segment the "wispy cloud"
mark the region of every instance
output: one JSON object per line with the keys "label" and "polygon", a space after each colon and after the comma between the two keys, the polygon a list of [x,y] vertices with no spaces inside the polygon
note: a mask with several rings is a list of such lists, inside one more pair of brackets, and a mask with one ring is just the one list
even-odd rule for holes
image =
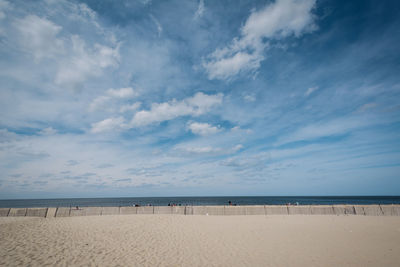
{"label": "wispy cloud", "polygon": [[123,117],[118,117],[114,118],[108,118],[103,120],[99,122],[93,123],[91,126],[91,132],[94,133],[98,133],[107,131],[111,131],[113,130],[117,131],[121,129],[125,121]]}
{"label": "wispy cloud", "polygon": [[79,162],[75,160],[68,160],[66,165],[69,166],[74,166],[79,164]]}
{"label": "wispy cloud", "polygon": [[219,127],[213,126],[207,123],[203,123],[193,122],[188,125],[188,128],[192,133],[200,135],[205,136],[217,133],[221,131],[221,130]]}
{"label": "wispy cloud", "polygon": [[105,68],[116,66],[119,64],[119,46],[113,47],[115,48],[97,44],[90,48],[87,48],[86,42],[78,36],[73,35],[67,44],[71,47],[69,55],[62,60],[57,74],[55,79],[55,83],[60,85],[77,86],[82,83],[88,78],[94,76],[100,76]]}
{"label": "wispy cloud", "polygon": [[307,96],[308,96],[320,88],[317,86],[313,86],[315,87],[311,87],[307,89],[304,95]]}
{"label": "wispy cloud", "polygon": [[39,134],[44,135],[53,135],[57,133],[57,129],[56,131],[55,129],[51,127],[46,127],[48,128],[45,128],[39,132]]}
{"label": "wispy cloud", "polygon": [[107,94],[112,97],[121,98],[130,98],[136,96],[137,96],[137,94],[132,88],[128,87],[129,88],[111,89],[107,90]]}
{"label": "wispy cloud", "polygon": [[[49,60],[56,65],[56,74],[53,81],[60,86],[67,86],[73,88],[79,86],[89,78],[98,76],[102,74],[104,69],[117,66],[119,63],[119,44],[113,44],[113,46],[104,45],[99,43],[89,44],[79,35],[66,32],[62,26],[47,18],[32,14],[19,18],[15,19],[11,28],[7,30],[7,34],[8,42],[12,43],[19,49],[32,56],[37,64],[45,59]],[[80,10],[85,7],[86,12],[83,13],[87,22],[86,17],[91,20],[96,20],[93,16],[88,15],[87,6],[83,5],[73,11],[77,12],[73,18],[81,18]],[[97,23],[93,23],[97,27],[99,27]]]}
{"label": "wispy cloud", "polygon": [[208,146],[199,146],[181,145],[176,147],[175,150],[181,152],[185,155],[186,154],[199,154],[197,155],[204,154],[217,155],[232,154],[237,152],[243,149],[243,145],[239,144],[238,144],[233,147],[224,148],[220,147]]}
{"label": "wispy cloud", "polygon": [[4,0],[0,0],[0,20],[5,18],[6,16],[5,11],[9,9],[10,7],[11,9],[11,7],[10,3]]}
{"label": "wispy cloud", "polygon": [[328,137],[332,136],[341,135],[349,133],[354,130],[376,123],[376,122],[364,120],[362,117],[346,117],[344,118],[339,118],[328,121],[323,121],[315,123],[310,124],[306,126],[300,128],[292,133],[287,135],[280,138],[280,144],[285,143],[300,141],[306,141],[324,137]]}
{"label": "wispy cloud", "polygon": [[371,109],[375,108],[377,106],[376,103],[366,103],[364,104],[360,107],[359,107],[357,111],[362,112],[364,112]]}
{"label": "wispy cloud", "polygon": [[136,103],[121,106],[119,111],[122,113],[124,113],[128,111],[135,111],[139,109],[141,105],[141,103],[139,102],[134,102]]}
{"label": "wispy cloud", "polygon": [[315,0],[296,1],[284,0],[278,0],[275,2],[267,5],[261,9],[253,11],[240,30],[241,34],[240,37],[235,38],[229,46],[215,50],[204,62],[203,65],[208,75],[209,79],[217,79],[228,80],[242,72],[254,72],[260,67],[261,61],[265,60],[264,50],[270,46],[269,41],[276,40],[278,41],[291,36],[299,37],[305,33],[311,32],[316,29],[312,12],[315,5]]}
{"label": "wispy cloud", "polygon": [[249,102],[253,102],[256,101],[256,97],[253,95],[248,95],[250,94],[246,95],[243,97],[245,101]]}
{"label": "wispy cloud", "polygon": [[[109,100],[110,101],[114,99],[121,99],[123,100],[132,98],[138,95],[139,94],[130,87],[127,88],[113,89],[107,89],[106,94],[95,98],[90,104],[89,109],[92,112],[96,110],[97,109],[109,104]],[[133,108],[131,107],[133,106],[127,106],[122,110],[129,110],[129,107]],[[140,104],[135,104],[138,105]]]}
{"label": "wispy cloud", "polygon": [[[223,94],[211,95],[207,95],[200,92],[191,97],[178,101],[174,99],[172,101],[163,103],[153,103],[150,110],[143,110],[136,112],[130,122],[126,122],[124,117],[111,117],[95,123],[92,123],[91,128],[91,133],[97,133],[114,130],[128,129],[146,126],[152,124],[170,120],[184,116],[198,116],[206,113],[216,106],[222,104]],[[122,106],[120,111],[136,110],[141,104],[135,104],[128,106]],[[104,104],[105,100],[102,98],[98,98],[101,102],[97,101],[93,102],[97,107],[100,104]]]}
{"label": "wispy cloud", "polygon": [[30,53],[34,56],[35,60],[40,60],[47,57],[50,58],[63,53],[64,47],[64,42],[58,35],[62,29],[62,27],[44,18],[41,18],[35,15],[29,15],[21,19],[17,19],[14,24],[18,34],[18,41],[21,46],[26,52]]}
{"label": "wispy cloud", "polygon": [[223,94],[209,95],[200,92],[191,97],[187,98],[180,101],[175,100],[175,99],[169,102],[161,103],[153,103],[150,110],[143,110],[136,113],[130,123],[132,127],[139,127],[148,125],[154,123],[159,123],[163,121],[171,120],[178,117],[185,116],[198,116],[203,114],[209,111],[216,106],[221,105],[223,98]]}
{"label": "wispy cloud", "polygon": [[107,163],[104,163],[99,165],[96,167],[102,169],[113,167],[115,165]]}
{"label": "wispy cloud", "polygon": [[199,0],[198,8],[197,9],[194,15],[194,18],[197,19],[202,17],[205,11],[205,9],[204,0]]}
{"label": "wispy cloud", "polygon": [[150,15],[150,17],[155,24],[157,28],[158,36],[160,37],[162,33],[163,29],[159,21],[152,15]]}

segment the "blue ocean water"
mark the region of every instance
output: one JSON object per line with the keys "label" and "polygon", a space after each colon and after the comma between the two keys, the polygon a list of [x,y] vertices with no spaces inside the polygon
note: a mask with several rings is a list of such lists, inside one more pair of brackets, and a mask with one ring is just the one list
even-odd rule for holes
{"label": "blue ocean water", "polygon": [[166,206],[170,203],[184,205],[228,205],[229,201],[238,205],[284,205],[288,203],[298,203],[302,205],[316,204],[321,205],[344,204],[400,204],[400,196],[288,196],[284,197],[280,196],[225,196],[223,197],[135,197],[113,198],[77,198],[55,199],[24,199],[0,200],[0,207],[61,207],[78,206],[82,207],[97,206],[131,206],[136,204],[143,206],[147,205],[160,206]]}

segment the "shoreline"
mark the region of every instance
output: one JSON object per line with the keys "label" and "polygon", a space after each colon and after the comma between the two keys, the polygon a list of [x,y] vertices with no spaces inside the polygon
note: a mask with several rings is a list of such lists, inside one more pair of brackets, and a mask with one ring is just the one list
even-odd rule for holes
{"label": "shoreline", "polygon": [[45,218],[62,217],[87,216],[120,215],[145,214],[165,214],[188,215],[215,215],[219,216],[232,215],[352,215],[375,216],[400,216],[400,205],[396,204],[388,205],[370,204],[372,205],[268,205],[218,206],[141,206],[135,207],[131,206],[109,207],[80,207],[77,209],[74,207],[60,207],[38,208],[0,208],[0,217],[41,217]]}

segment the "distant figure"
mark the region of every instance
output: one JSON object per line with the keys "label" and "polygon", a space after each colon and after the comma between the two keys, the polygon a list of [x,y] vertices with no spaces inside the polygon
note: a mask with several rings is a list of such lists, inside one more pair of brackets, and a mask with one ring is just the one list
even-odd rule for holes
{"label": "distant figure", "polygon": [[230,202],[229,200],[228,203],[231,207],[232,203],[231,200]]}
{"label": "distant figure", "polygon": [[76,210],[79,210],[79,208],[80,207],[76,206]]}

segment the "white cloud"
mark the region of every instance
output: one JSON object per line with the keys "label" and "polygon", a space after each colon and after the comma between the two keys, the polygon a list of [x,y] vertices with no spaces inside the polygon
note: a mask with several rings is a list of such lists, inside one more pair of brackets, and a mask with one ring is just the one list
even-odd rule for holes
{"label": "white cloud", "polygon": [[11,132],[6,129],[0,129],[0,143],[13,141],[17,139],[18,139],[19,136],[13,132]]}
{"label": "white cloud", "polygon": [[300,1],[286,0],[278,0],[274,3],[266,6],[261,10],[252,12],[252,13],[241,30],[246,42],[250,42],[255,40],[259,40],[259,38],[282,38],[291,35],[299,36],[306,32],[314,30],[315,28],[311,11],[315,4],[316,0],[304,0]]}
{"label": "white cloud", "polygon": [[228,79],[242,72],[252,72],[257,70],[264,59],[264,49],[269,46],[268,41],[273,39],[279,40],[292,35],[298,37],[305,33],[315,30],[314,17],[311,12],[315,5],[315,0],[294,1],[290,0],[277,0],[275,3],[269,4],[262,9],[257,11],[253,11],[241,29],[241,37],[235,38],[229,46],[215,51],[208,57],[208,61],[203,62],[203,66],[208,74],[209,79]]}
{"label": "white cloud", "polygon": [[[222,103],[223,94],[207,95],[200,92],[191,97],[187,98],[181,101],[173,100],[169,102],[152,104],[151,109],[149,110],[143,110],[136,113],[129,124],[125,124],[125,121],[123,117],[116,117],[109,118],[91,125],[91,132],[96,133],[107,131],[114,129],[129,129],[129,128],[145,126],[150,124],[170,120],[182,116],[196,116],[201,115],[207,112],[212,108]],[[89,110],[93,111],[106,104],[110,100],[112,96],[117,97],[135,95],[132,93],[127,94],[127,92],[134,92],[131,90],[125,90],[127,88],[123,88],[124,90],[108,90],[107,95],[96,98],[90,105]],[[123,113],[127,111],[137,110],[140,106],[142,104],[138,102],[136,103],[122,106],[119,111]],[[215,130],[211,127],[209,130],[210,133]],[[203,132],[204,134],[207,130],[203,128]]]}
{"label": "white cloud", "polygon": [[308,88],[306,92],[305,91],[305,96],[309,96],[311,94],[315,91],[319,89],[319,87],[317,86],[313,87]]}
{"label": "white cloud", "polygon": [[63,40],[59,39],[57,36],[62,29],[62,27],[46,19],[42,18],[35,15],[29,15],[22,19],[17,19],[14,24],[19,34],[19,42],[23,50],[30,53],[34,56],[35,60],[39,60],[43,58],[50,58],[54,56],[63,52],[64,46]]}
{"label": "white cloud", "polygon": [[310,140],[318,138],[339,135],[348,133],[359,128],[362,128],[374,122],[365,120],[365,118],[357,117],[351,117],[349,118],[342,118],[336,119],[329,121],[325,121],[308,125],[299,129],[296,131],[282,138],[278,144],[293,142],[297,141]]}
{"label": "white cloud", "polygon": [[135,102],[135,103],[128,105],[123,105],[120,109],[119,111],[122,113],[129,111],[135,111],[140,108],[141,104],[140,102]]}
{"label": "white cloud", "polygon": [[151,3],[153,1],[151,0],[141,0],[141,1],[143,5],[147,5]]}
{"label": "white cloud", "polygon": [[[90,104],[89,107],[89,111],[93,112],[94,111],[105,106],[110,100],[115,99],[129,99],[138,95],[132,88],[128,87],[129,88],[111,89],[107,89],[106,94],[95,98]],[[130,109],[127,107],[129,106],[124,106],[124,108],[120,107],[122,108],[119,110],[132,110],[133,106],[130,106]],[[138,107],[136,102],[134,105],[136,104],[136,109],[140,106],[140,102]]]}
{"label": "white cloud", "polygon": [[249,102],[253,102],[256,101],[256,97],[253,95],[246,95],[243,97],[245,101]]}
{"label": "white cloud", "polygon": [[192,154],[221,154],[219,155],[228,154],[232,154],[237,152],[243,148],[244,147],[240,144],[237,145],[233,147],[224,148],[211,146],[196,146],[180,145],[176,147],[175,146],[175,150],[181,151],[185,153]]}
{"label": "white cloud", "polygon": [[55,128],[49,127],[47,128],[46,128],[40,131],[39,134],[44,135],[53,135],[57,133],[57,130],[53,129]]}
{"label": "white cloud", "polygon": [[79,4],[79,9],[84,15],[88,16],[91,20],[95,20],[96,16],[96,13],[91,9],[84,3],[80,3],[82,4]]}
{"label": "white cloud", "polygon": [[359,112],[363,112],[376,107],[377,106],[376,103],[367,103],[365,104],[360,107],[359,107],[357,111]]}
{"label": "white cloud", "polygon": [[5,11],[10,8],[10,6],[9,2],[8,2],[4,0],[0,0],[0,20],[5,18],[6,16]]}
{"label": "white cloud", "polygon": [[130,87],[126,88],[114,89],[109,89],[107,92],[108,95],[113,97],[122,98],[128,98],[136,96],[138,94]]}
{"label": "white cloud", "polygon": [[203,16],[205,10],[204,1],[205,0],[200,0],[199,3],[198,7],[195,13],[194,18],[197,19]]}
{"label": "white cloud", "polygon": [[[9,15],[10,19],[6,21],[6,27],[0,29],[0,33],[6,40],[7,48],[18,51],[18,56],[25,62],[28,70],[23,69],[29,75],[22,75],[21,80],[35,82],[42,77],[47,83],[62,89],[81,87],[89,78],[101,76],[105,68],[118,66],[119,62],[119,43],[112,32],[106,28],[102,28],[98,22],[96,13],[84,4],[76,4],[69,1],[39,2],[36,8],[41,11],[35,13],[35,8],[25,10],[29,5],[12,6],[12,11]],[[4,8],[4,1],[0,0],[0,14]],[[32,62],[37,68],[36,72],[32,68]]]}
{"label": "white cloud", "polygon": [[131,122],[131,127],[138,127],[169,120],[182,116],[197,116],[205,113],[209,111],[213,107],[221,104],[223,99],[223,94],[209,95],[199,92],[192,97],[184,99],[181,101],[173,100],[169,102],[161,103],[153,103],[150,110],[143,110],[136,113],[133,118]]}
{"label": "white cloud", "polygon": [[193,133],[196,134],[200,135],[205,136],[217,133],[221,131],[221,130],[219,127],[213,126],[207,123],[203,123],[193,122],[188,125],[189,130]]}
{"label": "white cloud", "polygon": [[122,117],[117,117],[115,118],[109,118],[99,122],[95,123],[92,124],[91,131],[93,133],[98,133],[118,129],[122,126],[124,122],[124,118]]}
{"label": "white cloud", "polygon": [[89,106],[89,111],[93,112],[94,111],[103,106],[110,100],[110,97],[108,96],[99,96],[92,101]]}
{"label": "white cloud", "polygon": [[71,44],[71,50],[70,55],[62,60],[57,74],[55,80],[56,84],[63,85],[68,85],[73,87],[85,81],[88,77],[99,76],[101,75],[104,68],[118,65],[119,59],[119,46],[112,48],[98,44],[95,44],[92,48],[87,48],[85,41],[78,36],[74,35],[70,38]]}
{"label": "white cloud", "polygon": [[208,147],[189,147],[185,148],[185,151],[191,153],[199,154],[204,153],[213,153],[220,152],[221,150],[221,148],[214,148],[210,146],[206,146]]}
{"label": "white cloud", "polygon": [[167,103],[153,104],[152,105],[151,109],[147,111],[143,110],[136,113],[132,120],[132,126],[144,126],[153,123],[160,122],[173,119],[180,116],[188,115],[192,113],[192,108],[183,102],[179,102],[175,100]]}
{"label": "white cloud", "polygon": [[160,37],[163,30],[163,29],[159,21],[152,15],[150,15],[150,17],[157,27],[158,36]]}
{"label": "white cloud", "polygon": [[254,70],[259,68],[261,61],[265,58],[259,53],[255,53],[251,54],[247,52],[243,51],[243,52],[238,51],[236,52],[230,53],[223,57],[218,60],[214,53],[212,56],[212,60],[206,63],[203,63],[203,66],[207,69],[209,79],[228,79],[238,74],[242,71],[249,71]]}
{"label": "white cloud", "polygon": [[244,129],[239,126],[235,126],[231,128],[231,132],[243,132],[247,134],[251,134],[253,131],[250,129]]}
{"label": "white cloud", "polygon": [[239,150],[243,149],[244,146],[241,144],[236,145],[235,148],[234,146],[232,150],[235,152],[239,151]]}

